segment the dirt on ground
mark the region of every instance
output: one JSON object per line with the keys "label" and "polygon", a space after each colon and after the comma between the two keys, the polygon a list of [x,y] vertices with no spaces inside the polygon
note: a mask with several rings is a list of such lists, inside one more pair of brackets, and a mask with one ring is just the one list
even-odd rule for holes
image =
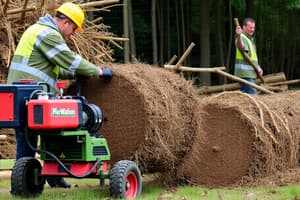
{"label": "dirt on ground", "polygon": [[12,129],[0,128],[0,135],[6,135],[6,140],[0,140],[0,159],[14,159],[15,157],[16,142],[15,137],[14,130]]}
{"label": "dirt on ground", "polygon": [[[130,159],[136,161],[143,172],[156,172],[160,174],[160,180],[167,184],[180,183],[213,186],[247,185],[254,184],[283,184],[299,182],[298,166],[299,162],[299,125],[300,104],[297,100],[300,95],[298,91],[267,95],[250,96],[239,92],[227,92],[203,98],[199,98],[194,91],[191,84],[178,74],[156,67],[145,64],[112,64],[108,66],[115,72],[112,82],[104,84],[100,79],[89,79],[84,81],[81,88],[82,94],[91,103],[97,104],[103,111],[106,120],[100,132],[107,138],[112,156],[111,164],[122,159]],[[7,144],[1,143],[0,154],[9,158]],[[14,140],[10,139],[10,145],[14,146]],[[9,138],[14,138],[12,133]]]}

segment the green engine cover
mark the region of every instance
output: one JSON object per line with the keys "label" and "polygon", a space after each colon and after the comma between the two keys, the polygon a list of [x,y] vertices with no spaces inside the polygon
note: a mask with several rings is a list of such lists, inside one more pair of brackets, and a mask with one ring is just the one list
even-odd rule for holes
{"label": "green engine cover", "polygon": [[[107,143],[106,139],[102,137],[98,137],[90,136],[89,132],[85,130],[79,130],[75,131],[67,131],[49,132],[45,133],[45,132],[39,134],[40,136],[41,149],[52,153],[62,161],[96,161],[97,158],[99,158],[103,161],[106,160],[110,160],[110,152]],[[42,160],[55,160],[50,156],[42,152],[41,157]]]}

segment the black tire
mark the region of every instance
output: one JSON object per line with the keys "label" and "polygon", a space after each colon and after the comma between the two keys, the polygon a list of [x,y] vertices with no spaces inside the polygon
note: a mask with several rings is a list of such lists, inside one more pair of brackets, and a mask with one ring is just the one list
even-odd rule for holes
{"label": "black tire", "polygon": [[24,197],[31,197],[36,196],[42,193],[44,188],[45,181],[43,176],[41,176],[41,165],[39,161],[31,157],[24,157],[19,159],[18,159],[14,165],[12,172],[11,179],[11,191],[10,191],[12,195]]}
{"label": "black tire", "polygon": [[121,160],[114,165],[110,172],[110,195],[114,198],[135,198],[139,196],[142,190],[142,182],[140,170],[134,162],[127,160]]}

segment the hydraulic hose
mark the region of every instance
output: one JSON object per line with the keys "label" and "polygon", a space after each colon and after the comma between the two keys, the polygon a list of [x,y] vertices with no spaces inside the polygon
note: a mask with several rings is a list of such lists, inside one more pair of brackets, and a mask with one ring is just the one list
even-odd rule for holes
{"label": "hydraulic hose", "polygon": [[[27,122],[25,129],[25,138],[26,142],[30,149],[34,151],[39,153],[39,154],[43,153],[46,154],[55,160],[64,170],[67,173],[71,176],[77,178],[84,178],[92,174],[96,167],[100,165],[101,164],[101,160],[98,158],[97,158],[95,163],[94,164],[89,170],[89,171],[84,174],[80,175],[77,175],[71,172],[63,163],[59,158],[52,153],[48,151],[44,150],[41,150],[34,147],[32,145],[30,142],[28,134],[29,134],[28,124]],[[39,92],[43,92],[40,90],[35,90],[30,96],[29,100],[33,98],[31,97],[35,96],[33,95]]]}
{"label": "hydraulic hose", "polygon": [[28,146],[34,151],[39,153],[39,154],[43,153],[46,154],[54,159],[64,170],[67,173],[71,176],[77,178],[84,178],[92,174],[94,170],[97,166],[101,164],[101,160],[98,158],[97,158],[95,163],[94,164],[89,170],[87,173],[81,175],[77,175],[73,173],[63,164],[59,158],[58,158],[52,153],[48,151],[44,150],[40,150],[32,146],[29,140],[28,133],[28,127],[26,127],[25,134],[25,138]]}

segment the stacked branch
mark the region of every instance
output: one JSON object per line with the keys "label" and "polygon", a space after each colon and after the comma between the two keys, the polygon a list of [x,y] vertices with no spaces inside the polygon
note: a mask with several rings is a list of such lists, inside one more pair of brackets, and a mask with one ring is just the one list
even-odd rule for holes
{"label": "stacked branch", "polygon": [[[288,84],[297,83],[294,81],[286,81],[286,77],[284,73],[283,72],[279,72],[281,73],[270,74],[263,77],[265,81],[265,85],[268,89],[268,87],[274,87],[272,88],[273,90],[275,86],[279,88],[281,91],[287,90],[287,86]],[[209,94],[221,92],[226,91],[240,90],[240,86],[239,83],[230,83],[228,84],[219,85],[209,86],[203,86],[198,89],[197,88],[197,93],[201,95],[204,94]],[[257,80],[256,83],[257,85],[261,84],[261,80]]]}
{"label": "stacked branch", "polygon": [[[212,67],[208,68],[198,67],[197,68],[184,66],[182,64],[191,51],[195,44],[191,43],[184,53],[177,62],[176,64],[172,64],[176,61],[177,57],[178,56],[173,56],[170,61],[166,64],[165,63],[164,68],[178,72],[179,71],[192,72],[196,72],[200,73],[202,72],[211,73],[215,73],[223,76],[234,81],[242,83],[249,86],[253,87],[262,92],[266,94],[273,94],[273,92],[277,92],[281,91],[286,90],[288,89],[287,84],[290,84],[298,82],[298,80],[294,80],[291,82],[286,82],[285,75],[283,74],[284,79],[279,79],[280,83],[276,84],[277,83],[273,83],[273,85],[265,85],[267,84],[259,85],[259,83],[263,80],[264,80],[261,76],[261,80],[259,80],[255,83],[251,83],[239,77],[232,75],[231,74],[224,71],[226,69],[224,66],[220,67]],[[219,86],[212,88],[208,86],[201,88],[198,92],[200,95],[209,93],[218,92],[229,90],[239,89],[240,87],[238,83],[234,83],[234,84]]]}
{"label": "stacked branch", "polygon": [[199,72],[207,72],[216,73],[226,77],[232,80],[240,82],[244,84],[255,88],[259,90],[264,93],[269,94],[270,94],[274,93],[270,90],[266,88],[253,83],[247,81],[243,79],[236,76],[230,74],[221,70],[224,68],[220,67],[210,68],[195,68],[177,65],[165,65],[163,66],[167,69],[180,70],[180,71]]}
{"label": "stacked branch", "polygon": [[[26,29],[26,28],[35,23],[38,19],[40,17],[47,13],[53,14],[54,9],[60,6],[61,0],[59,4],[55,1],[44,1],[22,0],[10,1],[0,1],[0,15],[1,19],[0,26],[0,76],[1,80],[6,78],[8,66],[13,55],[18,42],[22,34]],[[120,38],[116,36],[108,31],[110,27],[103,24],[103,19],[100,17],[96,19],[86,19],[84,26],[85,31],[82,33],[77,33],[73,36],[67,42],[73,51],[74,51],[90,61],[98,65],[103,63],[112,62],[113,60],[113,48],[118,48],[122,49],[122,42],[127,41],[127,38]],[[87,12],[100,11],[107,11],[110,4],[118,5],[119,0],[102,0],[79,4]],[[72,1],[76,3],[80,3],[82,1]]]}

